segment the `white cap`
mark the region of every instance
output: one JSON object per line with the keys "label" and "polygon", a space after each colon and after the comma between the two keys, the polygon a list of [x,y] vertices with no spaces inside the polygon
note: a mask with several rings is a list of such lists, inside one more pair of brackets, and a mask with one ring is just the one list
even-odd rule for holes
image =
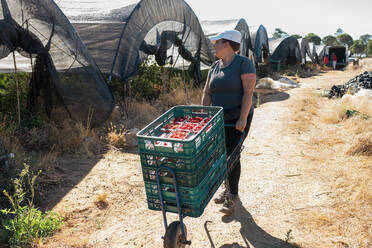
{"label": "white cap", "polygon": [[236,30],[229,30],[222,32],[214,36],[208,38],[213,42],[218,41],[216,40],[224,39],[232,41],[240,44],[241,42],[241,37],[242,37],[240,32]]}

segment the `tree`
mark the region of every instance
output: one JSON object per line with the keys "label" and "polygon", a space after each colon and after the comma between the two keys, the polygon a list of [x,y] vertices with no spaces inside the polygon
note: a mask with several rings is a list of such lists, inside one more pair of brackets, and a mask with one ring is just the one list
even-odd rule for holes
{"label": "tree", "polygon": [[326,35],[328,36],[323,37],[323,43],[326,45],[330,46],[337,45],[337,41],[336,37],[335,37],[331,35]]}
{"label": "tree", "polygon": [[344,34],[339,34],[341,35],[337,36],[337,39],[338,43],[342,44],[346,44],[350,47],[353,43],[353,39],[349,34],[343,33]]}
{"label": "tree", "polygon": [[367,46],[368,45],[364,44],[362,40],[355,40],[351,46],[350,49],[352,53],[356,54],[360,54],[365,53]]}
{"label": "tree", "polygon": [[317,35],[313,33],[310,33],[305,36],[305,38],[310,42],[312,42],[316,45],[320,45],[321,41],[321,38]]}
{"label": "tree", "polygon": [[336,37],[344,33],[344,31],[340,28],[338,28],[335,33],[335,35]]}
{"label": "tree", "polygon": [[372,56],[372,40],[369,40],[367,44],[367,54],[368,56]]}
{"label": "tree", "polygon": [[372,38],[372,35],[368,34],[363,34],[365,35],[361,35],[359,39],[362,40],[365,45],[369,42],[368,41]]}
{"label": "tree", "polygon": [[282,38],[288,36],[288,34],[284,31],[283,31],[279,28],[275,28],[275,32],[273,34],[273,38]]}
{"label": "tree", "polygon": [[298,34],[295,34],[291,35],[291,36],[297,39],[301,39],[302,37],[302,36]]}

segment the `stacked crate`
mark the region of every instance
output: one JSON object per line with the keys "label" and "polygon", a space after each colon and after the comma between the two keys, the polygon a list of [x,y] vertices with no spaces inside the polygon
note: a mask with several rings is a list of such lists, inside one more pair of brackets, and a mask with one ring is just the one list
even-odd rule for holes
{"label": "stacked crate", "polygon": [[[159,190],[156,179],[156,171],[159,166],[166,166],[172,169],[175,173],[181,208],[184,216],[198,217],[203,213],[204,209],[224,179],[226,172],[226,152],[225,143],[223,111],[221,107],[199,106],[175,106],[155,120],[137,134],[138,145],[146,191],[148,207],[153,210],[161,210],[161,206],[159,194]],[[173,177],[171,173],[165,169],[160,170],[161,193],[166,210],[170,212],[178,212],[176,201],[176,196]],[[194,120],[201,122],[192,123]]]}

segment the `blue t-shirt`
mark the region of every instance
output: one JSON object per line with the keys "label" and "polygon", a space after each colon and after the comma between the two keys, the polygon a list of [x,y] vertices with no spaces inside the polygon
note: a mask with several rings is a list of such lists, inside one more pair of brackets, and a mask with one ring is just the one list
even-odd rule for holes
{"label": "blue t-shirt", "polygon": [[[209,72],[209,90],[211,94],[211,102],[212,106],[222,106],[226,110],[233,109],[241,106],[242,102],[242,98],[244,93],[244,89],[242,84],[241,75],[248,73],[256,73],[255,68],[250,60],[246,57],[239,55],[235,55],[234,59],[230,64],[223,68],[221,68],[221,63],[220,59],[213,63]],[[253,103],[251,107],[253,108]]]}

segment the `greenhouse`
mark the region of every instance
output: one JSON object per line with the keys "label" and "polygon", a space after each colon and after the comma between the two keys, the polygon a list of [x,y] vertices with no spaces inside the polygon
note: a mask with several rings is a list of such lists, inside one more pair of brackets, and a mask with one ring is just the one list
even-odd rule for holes
{"label": "greenhouse", "polygon": [[251,35],[251,40],[253,55],[253,59],[256,66],[256,67],[261,63],[267,58],[270,52],[270,48],[269,45],[267,32],[264,26],[260,25],[256,32],[255,30]]}
{"label": "greenhouse", "polygon": [[[95,126],[105,121],[111,113],[114,106],[114,98],[99,69],[67,18],[52,0],[39,1],[29,0],[1,0],[0,11],[0,23],[2,32],[0,34],[0,58],[10,57],[11,53],[17,52],[22,55],[32,68],[32,75],[29,85],[27,108],[31,112],[38,112],[37,106],[43,105],[48,116],[62,121],[69,117],[75,120]],[[13,56],[15,73],[17,68],[17,59]]]}
{"label": "greenhouse", "polygon": [[293,36],[289,36],[284,38],[273,39],[269,41],[271,54],[270,59],[272,61],[277,62],[279,61],[288,65],[293,65],[301,62],[301,52],[299,44],[296,38],[292,37]]}
{"label": "greenhouse", "polygon": [[205,37],[197,16],[184,0],[159,0],[153,1],[147,0],[143,0],[135,4],[116,9],[105,15],[83,15],[73,18],[74,24],[83,41],[87,41],[87,45],[94,58],[102,71],[120,79],[126,81],[132,78],[136,74],[140,64],[150,55],[154,55],[157,64],[161,65],[177,63],[179,58],[187,61],[190,66],[189,68],[193,73],[197,81],[201,81],[200,68],[200,62],[210,65],[215,59],[211,42]]}

